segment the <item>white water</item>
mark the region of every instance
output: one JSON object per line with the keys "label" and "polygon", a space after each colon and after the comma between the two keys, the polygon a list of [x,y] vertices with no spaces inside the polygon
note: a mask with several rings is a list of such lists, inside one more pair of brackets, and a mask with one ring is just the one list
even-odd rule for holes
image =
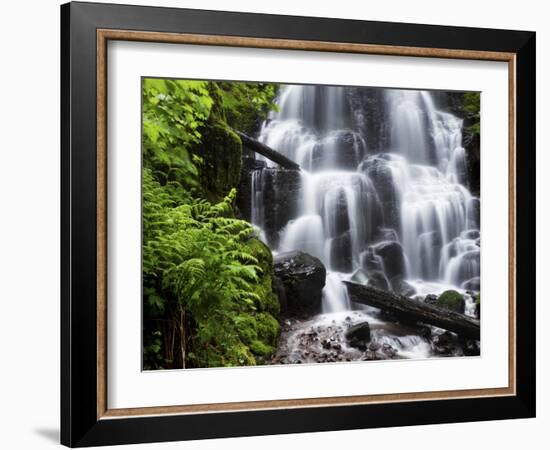
{"label": "white water", "polygon": [[[442,286],[459,290],[469,280],[479,276],[479,237],[478,200],[465,188],[466,165],[462,137],[463,120],[453,115],[436,109],[430,92],[385,89],[385,116],[377,118],[388,127],[389,144],[383,153],[370,152],[366,144],[367,139],[353,124],[353,114],[349,114],[346,87],[284,86],[278,98],[279,111],[272,114],[262,127],[259,139],[302,166],[302,196],[299,200],[299,212],[279,233],[279,245],[274,251],[302,250],[321,259],[329,272],[323,294],[323,313],[331,313],[353,309],[341,280],[349,279],[356,270],[362,268],[368,281],[372,268],[364,265],[369,259],[382,270],[388,283],[396,272],[417,290],[418,295],[442,292]],[[263,205],[261,170],[252,174],[252,222],[261,227],[268,205]],[[403,255],[396,259],[404,262],[396,265],[395,253],[389,258],[379,253],[388,242]],[[407,345],[401,345],[403,353],[418,346],[417,336]],[[468,303],[466,313],[473,314],[473,307]],[[266,159],[268,166],[277,166]]]}

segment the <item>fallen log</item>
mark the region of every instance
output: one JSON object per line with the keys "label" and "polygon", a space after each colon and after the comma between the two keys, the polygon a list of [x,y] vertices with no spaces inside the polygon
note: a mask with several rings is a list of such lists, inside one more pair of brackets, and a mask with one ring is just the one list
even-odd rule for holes
{"label": "fallen log", "polygon": [[432,325],[454,332],[463,337],[480,340],[480,325],[479,321],[463,314],[441,308],[434,306],[386,291],[352,282],[344,281],[351,301],[375,307],[407,320],[411,320]]}
{"label": "fallen log", "polygon": [[266,145],[251,137],[237,130],[233,130],[240,138],[244,146],[249,149],[265,157],[278,164],[282,167],[287,169],[296,170],[300,170],[300,166],[296,163],[280,153]]}

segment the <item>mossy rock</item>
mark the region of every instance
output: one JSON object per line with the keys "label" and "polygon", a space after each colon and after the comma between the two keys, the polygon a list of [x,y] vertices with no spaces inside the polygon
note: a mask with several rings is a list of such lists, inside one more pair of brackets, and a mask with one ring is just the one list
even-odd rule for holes
{"label": "mossy rock", "polygon": [[250,345],[250,349],[253,354],[257,357],[257,361],[260,358],[267,358],[271,356],[275,350],[274,347],[267,345],[263,342],[258,340],[254,340]]}
{"label": "mossy rock", "polygon": [[264,312],[256,315],[257,325],[257,335],[259,339],[272,345],[276,345],[280,332],[280,328],[279,323],[271,314]]}
{"label": "mossy rock", "polygon": [[273,291],[272,287],[273,277],[273,260],[271,251],[268,246],[258,239],[252,238],[246,244],[247,248],[251,255],[258,259],[258,264],[262,271],[260,279],[253,287],[253,292],[257,295],[259,299],[256,304],[256,313],[249,316],[249,320],[246,321],[247,331],[243,330],[241,337],[246,336],[243,340],[248,345],[258,364],[265,362],[268,357],[275,351],[280,333],[280,327],[278,319],[280,310],[280,305],[278,297]]}
{"label": "mossy rock", "polygon": [[243,345],[239,345],[233,348],[234,355],[234,359],[229,360],[223,359],[223,363],[211,364],[208,366],[212,367],[219,366],[232,367],[236,365],[245,366],[255,365],[256,361],[255,357],[247,346]]}
{"label": "mossy rock", "polygon": [[465,307],[465,302],[463,296],[459,292],[452,290],[447,290],[442,293],[437,300],[436,305],[439,307],[461,313],[464,313]]}
{"label": "mossy rock", "polygon": [[252,83],[236,83],[219,81],[221,82],[209,83],[209,92],[214,101],[213,116],[218,118],[234,129],[247,133],[253,133],[258,131],[263,120],[267,115],[270,109],[269,105],[265,102],[273,101],[278,89],[273,90],[269,93],[261,88],[262,84]]}
{"label": "mossy rock", "polygon": [[265,272],[273,273],[273,260],[272,253],[270,249],[265,243],[260,240],[256,238],[250,238],[246,243],[246,245],[251,254],[258,259],[260,267]]}
{"label": "mossy rock", "polygon": [[210,113],[210,120],[216,122],[220,122],[227,123],[226,118],[225,111],[223,105],[223,93],[219,86],[217,82],[209,82],[207,88],[210,96],[213,101]]}
{"label": "mossy rock", "polygon": [[203,137],[202,142],[195,151],[202,160],[200,166],[201,184],[204,190],[206,199],[212,202],[220,202],[230,190],[238,185],[240,178],[242,159],[242,143],[238,135],[222,122],[216,122],[207,124],[203,132]]}
{"label": "mossy rock", "polygon": [[259,282],[255,283],[254,292],[261,298],[256,306],[259,312],[267,312],[277,318],[279,317],[280,308],[279,301],[276,295],[273,291],[272,283],[274,274],[273,269],[273,258],[270,248],[259,239],[253,238],[248,241],[246,245],[250,254],[256,258],[262,271]]}

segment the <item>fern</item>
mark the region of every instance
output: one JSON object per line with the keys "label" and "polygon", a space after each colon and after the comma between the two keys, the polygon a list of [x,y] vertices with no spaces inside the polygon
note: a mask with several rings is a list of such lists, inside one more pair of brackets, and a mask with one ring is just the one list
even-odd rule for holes
{"label": "fern", "polygon": [[253,314],[257,309],[256,305],[261,299],[253,290],[263,272],[256,257],[249,252],[245,244],[255,232],[248,222],[225,216],[230,213],[235,194],[234,190],[220,203],[212,205],[204,200],[189,200],[189,204],[175,205],[172,199],[164,194],[165,189],[153,177],[149,168],[143,171],[143,263],[144,279],[157,280],[163,295],[149,296],[149,305],[159,310],[170,309],[160,299],[174,299],[174,317],[181,313],[194,322],[192,361],[194,365],[211,365],[213,359],[224,366],[230,363],[249,364],[255,360],[236,332],[233,318],[234,314],[246,312]]}
{"label": "fern", "polygon": [[[276,319],[278,305],[271,288],[272,265],[271,252],[254,238],[254,231],[249,223],[236,219],[233,207],[236,198],[235,181],[221,169],[219,186],[223,187],[214,194],[203,184],[219,150],[240,158],[240,140],[230,138],[229,127],[245,130],[253,126],[272,109],[277,86],[269,84],[231,83],[144,78],[142,85],[143,125],[142,131],[143,171],[142,191],[143,239],[143,351],[145,368],[205,367],[255,364],[272,350],[279,330]],[[211,137],[221,124],[226,138],[223,149],[212,148],[217,141]],[[249,328],[235,321],[236,316],[246,318]],[[240,173],[240,165],[234,165],[236,176]],[[197,197],[207,197],[210,202]],[[228,191],[227,196],[218,201]]]}

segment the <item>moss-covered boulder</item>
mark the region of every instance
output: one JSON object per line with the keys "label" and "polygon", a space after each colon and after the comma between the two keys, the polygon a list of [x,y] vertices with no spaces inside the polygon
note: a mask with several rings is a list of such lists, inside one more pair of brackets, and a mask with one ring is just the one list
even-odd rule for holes
{"label": "moss-covered boulder", "polygon": [[257,259],[262,272],[259,281],[253,286],[253,291],[258,297],[255,307],[257,311],[253,314],[241,315],[240,321],[238,325],[239,334],[254,356],[258,364],[262,364],[273,354],[276,349],[280,332],[280,327],[278,319],[280,307],[278,297],[273,291],[273,260],[271,251],[264,243],[257,239],[250,239],[246,244],[251,255]]}
{"label": "moss-covered boulder", "polygon": [[215,122],[207,124],[203,132],[203,138],[201,143],[196,150],[196,154],[203,160],[200,163],[201,184],[203,188],[206,199],[212,202],[219,202],[230,190],[238,185],[240,178],[242,159],[242,143],[239,137],[226,125],[222,122]]}
{"label": "moss-covered boulder", "polygon": [[239,83],[219,81],[211,84],[209,88],[210,93],[219,103],[224,110],[218,114],[223,117],[223,120],[233,128],[246,133],[254,133],[259,131],[262,122],[267,116],[270,110],[274,109],[275,105],[272,103],[278,91],[278,86],[270,83]]}
{"label": "moss-covered boulder", "polygon": [[463,296],[459,292],[452,290],[447,290],[442,293],[437,299],[436,306],[446,309],[461,313],[464,313],[465,307],[465,302]]}
{"label": "moss-covered boulder", "polygon": [[262,270],[262,274],[260,278],[260,282],[256,284],[254,292],[261,298],[256,306],[259,311],[264,311],[278,318],[280,310],[279,300],[277,296],[273,291],[273,280],[274,274],[272,253],[268,246],[258,239],[253,238],[249,240],[246,244],[250,253],[258,260],[259,265]]}

